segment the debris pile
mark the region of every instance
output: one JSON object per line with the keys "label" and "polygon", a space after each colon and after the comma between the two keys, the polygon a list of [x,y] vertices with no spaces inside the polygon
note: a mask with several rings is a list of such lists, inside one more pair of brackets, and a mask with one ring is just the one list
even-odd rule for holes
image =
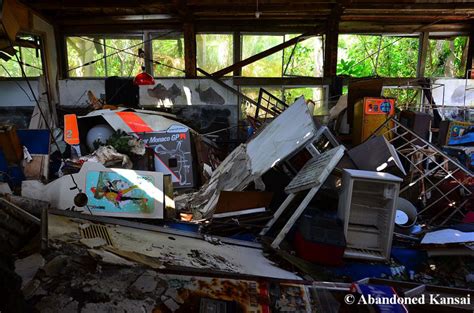
{"label": "debris pile", "polygon": [[[49,133],[46,140],[31,142],[30,137],[10,126],[1,128],[2,160],[8,174],[0,186],[0,244],[7,255],[1,266],[3,285],[12,285],[12,300],[0,305],[0,311],[83,312],[283,312],[348,311],[350,307],[344,296],[362,297],[370,295],[408,297],[435,294],[467,297],[474,282],[473,244],[474,240],[474,179],[472,171],[472,125],[450,123],[432,139],[429,115],[403,111],[395,115],[395,99],[342,97],[332,115],[338,127],[322,126],[312,117],[313,105],[301,98],[291,105],[275,111],[272,118],[253,118],[250,137],[221,160],[218,146],[169,114],[119,108],[114,110],[101,108],[83,116],[65,115],[64,142],[53,141],[59,158],[52,160]],[[444,308],[472,311],[474,303],[444,304]],[[349,137],[340,135],[342,114],[352,132]],[[418,307],[408,304],[392,304],[392,311]],[[415,125],[415,119],[428,123]],[[373,305],[379,312],[384,307]]]}

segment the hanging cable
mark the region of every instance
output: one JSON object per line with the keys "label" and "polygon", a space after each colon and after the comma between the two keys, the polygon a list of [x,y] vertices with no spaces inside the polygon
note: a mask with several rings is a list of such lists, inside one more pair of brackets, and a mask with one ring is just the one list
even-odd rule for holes
{"label": "hanging cable", "polygon": [[[24,78],[27,85],[32,95],[33,99],[37,106],[41,116],[45,123],[46,127],[50,133],[51,138],[59,153],[61,157],[61,161],[65,163],[65,158],[54,135],[51,127],[47,120],[39,101],[34,92],[29,79],[26,74],[24,67],[20,66],[22,74],[23,79]],[[73,188],[77,189],[81,193],[83,192],[79,187],[74,178],[72,174],[69,174],[74,184]],[[12,40],[7,36],[10,45],[13,49],[14,47]],[[20,65],[20,60],[18,54],[15,54],[15,57]],[[4,25],[1,23],[4,33],[7,33]],[[88,207],[91,214],[92,216],[92,213]],[[5,71],[7,69],[4,67]],[[10,75],[7,70],[8,75]]]}
{"label": "hanging cable", "polygon": [[[115,47],[111,46],[105,44],[86,37],[79,37],[87,41],[93,42],[94,43],[99,44],[112,49],[117,50],[117,54],[118,53],[122,53],[121,52],[134,56],[138,58],[138,55],[132,52],[125,51],[132,47],[123,49],[119,49]],[[186,72],[182,69],[177,68],[167,64],[162,63],[153,59],[143,57],[143,59],[151,62],[157,65],[159,65],[185,73]],[[170,33],[175,32],[173,31],[168,33],[140,42],[142,43],[139,44],[144,44],[148,42],[165,36]],[[108,55],[104,57],[103,56],[104,59],[112,55]]]}
{"label": "hanging cable", "polygon": [[[94,60],[73,68],[68,69],[68,72],[80,68],[91,65],[102,60],[117,54],[121,53],[125,53],[133,56],[138,57],[138,55],[132,52],[126,51],[132,48],[137,47],[144,44],[156,39],[157,39],[168,35],[176,31],[173,30],[155,37],[150,38],[146,40],[141,41],[141,42],[122,49],[117,48],[95,40],[85,37],[81,36],[80,38],[87,41],[97,44],[101,45],[106,48],[110,48],[116,51],[112,54],[106,55],[98,59]],[[144,59],[153,63],[159,65],[166,67],[185,73],[184,69],[180,69],[160,62],[149,58],[144,58]]]}

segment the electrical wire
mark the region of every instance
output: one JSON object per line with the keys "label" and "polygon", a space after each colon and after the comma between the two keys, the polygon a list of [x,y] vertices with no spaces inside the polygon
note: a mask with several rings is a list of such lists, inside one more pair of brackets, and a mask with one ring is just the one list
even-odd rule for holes
{"label": "electrical wire", "polygon": [[[406,37],[399,37],[399,38],[388,44],[378,49],[378,51],[373,53],[369,55],[365,58],[354,64],[349,68],[351,69],[355,66],[360,64],[366,60],[379,53],[380,53],[380,51],[385,49],[391,46],[397,42],[405,38]],[[424,28],[431,26],[440,22],[444,20],[444,18],[441,18],[429,24],[420,26],[416,28],[411,32],[412,34],[420,31]]]}
{"label": "electrical wire", "polygon": [[[61,157],[62,162],[64,162],[65,158],[54,135],[51,127],[47,120],[42,108],[34,92],[28,77],[27,76],[24,67],[20,66],[23,78],[24,78],[36,104],[40,113],[40,114],[44,121],[47,128],[50,133],[51,138],[57,149]],[[76,187],[72,187],[76,189],[81,193],[83,192],[79,187],[74,178],[72,174],[69,174],[75,186]],[[14,47],[12,40],[7,36],[10,45],[13,49]],[[18,54],[14,54],[19,64],[21,64]],[[1,23],[4,33],[7,33],[5,26]],[[10,75],[7,70],[8,75]],[[92,211],[91,214],[92,216]]]}
{"label": "electrical wire", "polygon": [[[109,48],[113,49],[117,51],[117,53],[121,53],[122,52],[133,56],[138,57],[136,53],[125,51],[129,49],[133,47],[133,46],[123,49],[119,49],[115,47],[111,46],[105,44],[86,37],[79,37],[81,38],[88,41],[98,44],[102,45]],[[143,59],[151,62],[157,65],[160,65],[166,67],[185,73],[186,72],[182,69],[177,68],[170,65],[165,64],[150,58],[144,57],[143,58]],[[144,44],[153,40],[158,39],[167,35],[175,31],[171,31],[171,32],[166,33],[156,37],[151,38],[141,42],[140,44]],[[104,59],[112,55],[106,55],[107,56],[103,57]]]}
{"label": "electrical wire", "polygon": [[[122,49],[119,49],[115,47],[104,44],[106,43],[101,42],[82,36],[80,38],[87,41],[101,45],[106,48],[110,48],[116,51],[112,54],[106,55],[100,58],[70,69],[68,69],[68,72],[80,68],[91,65],[97,62],[122,52],[133,56],[138,57],[134,52],[125,51],[139,46],[154,40],[168,35],[176,31],[173,30],[155,37],[150,38],[146,40],[142,40],[141,42]],[[144,59],[153,63],[159,65],[166,67],[185,73],[184,69],[180,69],[160,62],[153,59],[148,58],[144,57]]]}

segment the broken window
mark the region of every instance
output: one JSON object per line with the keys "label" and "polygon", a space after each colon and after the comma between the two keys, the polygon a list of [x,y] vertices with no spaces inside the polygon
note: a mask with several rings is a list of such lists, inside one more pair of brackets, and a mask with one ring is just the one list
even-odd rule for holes
{"label": "broken window", "polygon": [[[233,34],[196,34],[196,48],[197,66],[207,72],[212,73],[227,67],[233,64]],[[227,75],[232,75],[232,73],[228,73]]]}
{"label": "broken window", "polygon": [[407,37],[387,35],[340,35],[338,42],[338,57],[337,74],[355,77],[367,77],[371,76],[392,77],[416,77],[417,72],[419,37]]}
{"label": "broken window", "polygon": [[[319,77],[323,77],[323,58],[324,54],[323,47],[323,36],[315,36],[283,50],[283,76],[298,76]],[[285,42],[295,37],[299,36],[299,34],[287,34],[285,37]]]}
{"label": "broken window", "polygon": [[154,35],[152,41],[152,58],[154,62],[153,65],[153,75],[156,77],[180,77],[185,75],[184,71],[185,67],[184,54],[184,41],[182,33],[168,32],[169,33],[158,34],[160,33]]}
{"label": "broken window", "polygon": [[[253,77],[271,77],[294,76],[304,76],[319,77],[323,76],[323,44],[321,36],[316,36],[284,49],[272,54],[262,59],[252,63],[242,68],[242,76]],[[301,34],[246,34],[241,36],[242,47],[241,54],[241,59],[246,59],[300,35]]]}
{"label": "broken window", "polygon": [[[43,74],[43,68],[41,50],[39,47],[39,42],[30,36],[23,37],[17,38],[18,45],[14,47],[21,63],[19,63],[15,55],[2,54],[7,60],[0,58],[0,77],[22,77],[22,71],[20,66],[23,65],[23,68],[27,77],[37,77]],[[9,55],[12,57],[8,59]]]}
{"label": "broken window", "polygon": [[458,37],[438,38],[430,38],[427,51],[425,73],[425,77],[465,77],[468,45],[468,36],[456,36]]}

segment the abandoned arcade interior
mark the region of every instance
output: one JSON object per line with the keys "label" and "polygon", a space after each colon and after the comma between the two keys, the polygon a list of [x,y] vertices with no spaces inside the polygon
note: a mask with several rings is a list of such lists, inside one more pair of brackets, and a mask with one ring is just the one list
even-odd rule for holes
{"label": "abandoned arcade interior", "polygon": [[389,1],[361,0],[113,0],[0,0],[0,312],[115,312],[258,313],[285,312],[474,312],[474,0],[411,0]]}

